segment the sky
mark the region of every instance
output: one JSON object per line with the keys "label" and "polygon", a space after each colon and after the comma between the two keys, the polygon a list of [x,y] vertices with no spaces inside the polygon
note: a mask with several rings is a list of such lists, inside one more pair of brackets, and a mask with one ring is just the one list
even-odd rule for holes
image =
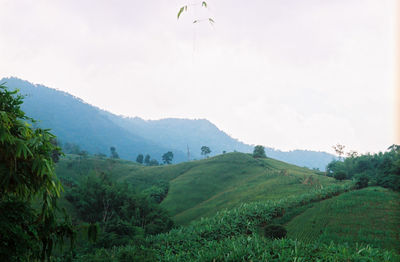
{"label": "sky", "polygon": [[[383,151],[395,141],[395,122],[399,121],[395,115],[396,41],[396,0],[255,0],[249,1],[227,0],[207,0],[208,8],[201,7],[201,1],[169,0],[84,0],[0,0],[0,78],[12,76],[68,92],[94,105],[119,115],[155,119],[171,117],[197,119],[206,118],[228,134],[248,144],[258,144],[283,150],[303,149],[333,152],[332,146],[338,143],[346,145],[346,150],[356,150],[363,153]],[[185,4],[189,8],[177,19],[178,10]],[[207,18],[212,18],[216,23],[210,24]]]}

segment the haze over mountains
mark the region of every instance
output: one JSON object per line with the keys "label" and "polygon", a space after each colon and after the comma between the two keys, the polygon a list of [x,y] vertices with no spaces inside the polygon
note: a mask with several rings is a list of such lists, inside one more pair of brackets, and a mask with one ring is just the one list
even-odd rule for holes
{"label": "haze over mountains", "polygon": [[[152,158],[159,160],[165,152],[170,151],[174,153],[174,163],[182,162],[188,160],[187,150],[189,147],[190,159],[201,159],[200,149],[203,144],[211,148],[211,155],[218,155],[224,151],[229,152],[237,151],[248,153],[252,152],[253,147],[231,137],[219,129],[207,119],[178,119],[170,118],[158,120],[145,120],[138,117],[131,118],[116,115],[91,105],[65,92],[28,82],[17,78],[2,78],[0,81],[12,90],[17,88],[26,96],[22,108],[29,116],[40,121],[39,126],[50,128],[63,144],[67,142],[78,144],[81,148],[91,153],[103,153],[108,155],[110,147],[114,146],[122,159],[135,160],[138,154],[150,154]],[[324,152],[300,150],[285,152],[267,147],[265,149],[267,156],[273,158],[297,165],[324,170],[326,166],[335,156]]]}

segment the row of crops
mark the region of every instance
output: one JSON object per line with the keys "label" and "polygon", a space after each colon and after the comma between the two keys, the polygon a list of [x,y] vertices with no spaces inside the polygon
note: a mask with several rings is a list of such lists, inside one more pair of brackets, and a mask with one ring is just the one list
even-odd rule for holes
{"label": "row of crops", "polygon": [[203,245],[194,247],[190,250],[181,250],[178,252],[170,252],[163,254],[154,249],[135,246],[129,246],[107,250],[97,250],[95,254],[90,256],[85,256],[82,261],[91,261],[96,262],[107,261],[111,262],[124,261],[173,261],[177,262],[202,261],[228,261],[232,262],[245,261],[251,261],[255,262],[260,261],[296,261],[300,262],[319,261],[329,262],[338,261],[376,261],[383,262],[400,261],[400,257],[395,253],[362,245],[351,247],[345,244],[307,244],[296,240],[286,239],[269,240],[256,234],[248,236],[240,236],[224,239],[220,241],[216,240],[208,241]]}
{"label": "row of crops", "polygon": [[221,261],[361,261],[399,261],[400,257],[396,253],[366,246],[348,246],[344,244],[305,243],[288,239],[270,240],[258,235],[256,230],[261,226],[266,225],[275,219],[283,216],[289,210],[330,198],[353,189],[353,185],[348,183],[341,185],[337,185],[318,190],[296,197],[291,197],[278,201],[257,202],[249,204],[243,204],[235,209],[221,211],[213,217],[201,219],[193,222],[189,225],[174,229],[169,232],[150,237],[139,243],[117,248],[111,250],[101,249],[96,250],[94,254],[79,258],[83,261]]}
{"label": "row of crops", "polygon": [[293,219],[285,226],[288,231],[288,237],[310,243],[315,241],[328,243],[332,240],[336,242],[359,243],[369,243],[376,247],[396,250],[400,253],[400,193],[379,187],[369,187],[364,189],[350,192],[328,200],[316,203],[304,212]]}

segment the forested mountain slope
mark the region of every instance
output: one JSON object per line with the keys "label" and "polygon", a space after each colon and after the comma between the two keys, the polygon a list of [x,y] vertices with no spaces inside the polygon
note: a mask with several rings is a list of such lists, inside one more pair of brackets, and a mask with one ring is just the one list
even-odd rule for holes
{"label": "forested mountain slope", "polygon": [[[161,161],[161,155],[170,150],[174,153],[174,163],[188,160],[187,151],[189,147],[190,160],[202,158],[200,148],[204,145],[211,149],[211,156],[220,154],[224,151],[229,152],[235,151],[248,153],[253,151],[253,146],[245,144],[229,136],[206,119],[178,119],[170,118],[158,120],[144,120],[138,117],[131,118],[116,115],[93,106],[65,92],[32,83],[16,78],[2,78],[0,82],[12,89],[18,88],[26,97],[22,106],[23,110],[30,116],[40,121],[39,125],[51,129],[61,142],[76,143],[84,150],[94,153],[103,153],[108,155],[111,146],[115,146],[121,158],[135,160],[138,154],[150,154],[152,158]],[[300,150],[285,152],[266,147],[265,149],[267,156],[300,166],[325,170],[326,165],[333,159],[333,155],[323,152]]]}

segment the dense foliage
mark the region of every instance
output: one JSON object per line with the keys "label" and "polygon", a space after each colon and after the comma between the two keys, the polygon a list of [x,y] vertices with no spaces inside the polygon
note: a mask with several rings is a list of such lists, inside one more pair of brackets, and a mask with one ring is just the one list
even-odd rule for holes
{"label": "dense foliage", "polygon": [[202,146],[201,149],[201,155],[206,156],[208,156],[211,152],[210,148],[207,146]]}
{"label": "dense foliage", "polygon": [[[72,225],[68,221],[60,222],[56,216],[56,199],[59,195],[62,188],[60,183],[55,175],[53,159],[58,161],[59,149],[56,145],[54,136],[48,130],[32,127],[31,124],[36,122],[25,114],[20,108],[24,98],[15,91],[8,91],[5,86],[0,85],[0,209],[0,229],[1,235],[0,258],[4,261],[23,261],[31,259],[39,259],[44,260],[49,259],[57,240],[62,242],[64,237],[68,236],[73,239]],[[39,197],[41,201],[41,209],[32,209],[32,201],[38,202]]]}
{"label": "dense foliage", "polygon": [[348,157],[343,160],[332,161],[327,167],[327,172],[329,176],[332,176],[339,180],[348,179],[355,179],[357,182],[360,188],[365,187],[369,182],[373,185],[377,185],[395,190],[400,192],[400,146],[396,145],[392,145],[387,151],[383,153],[359,155],[354,152],[348,155]]}
{"label": "dense foliage", "polygon": [[162,159],[165,165],[166,164],[171,164],[172,160],[173,160],[173,156],[174,156],[172,152],[170,151],[166,152],[168,153],[163,154]]}
{"label": "dense foliage", "polygon": [[80,220],[87,223],[100,225],[101,232],[96,246],[109,247],[123,245],[149,234],[155,234],[167,231],[174,225],[167,212],[160,207],[157,202],[161,196],[156,192],[150,197],[145,195],[137,194],[127,184],[123,184],[112,181],[106,174],[102,173],[100,175],[92,174],[86,177],[77,185],[67,191],[66,199],[72,203],[77,211]]}
{"label": "dense foliage", "polygon": [[253,153],[253,157],[256,158],[266,158],[265,150],[263,146],[259,145],[258,145],[254,147]]}
{"label": "dense foliage", "polygon": [[5,86],[0,86],[0,170],[2,175],[0,186],[0,192],[1,196],[9,194],[29,199],[38,193],[44,193],[51,197],[59,196],[61,185],[55,177],[52,156],[52,152],[58,148],[52,143],[54,136],[47,130],[38,128],[34,130],[28,122],[33,122],[35,121],[24,114],[20,107],[23,102],[23,97],[15,91],[11,92],[7,90]]}
{"label": "dense foliage", "polygon": [[292,240],[285,239],[279,240],[269,240],[257,234],[259,226],[266,225],[272,222],[275,217],[283,216],[287,210],[323,200],[337,195],[350,189],[349,185],[316,190],[312,193],[275,202],[269,202],[245,204],[235,209],[222,211],[213,217],[196,221],[187,226],[174,229],[167,233],[150,237],[141,245],[129,245],[111,250],[100,249],[91,254],[80,256],[79,261],[212,261],[355,261],[398,261],[399,256],[392,252],[384,251],[366,246],[351,247],[344,244],[323,244],[317,243],[307,244]]}
{"label": "dense foliage", "polygon": [[356,248],[347,246],[346,244],[308,244],[293,240],[288,239],[274,240],[272,241],[254,234],[247,236],[241,236],[229,238],[219,241],[215,240],[209,241],[206,245],[192,249],[167,252],[164,256],[156,257],[154,250],[142,247],[132,246],[127,246],[112,250],[98,249],[95,254],[87,255],[80,257],[77,261],[94,262],[109,262],[132,261],[177,261],[181,262],[198,261],[229,261],[233,262],[240,261],[310,261],[378,261],[393,262],[398,261],[400,257],[396,253],[385,251],[367,246],[361,245]]}

